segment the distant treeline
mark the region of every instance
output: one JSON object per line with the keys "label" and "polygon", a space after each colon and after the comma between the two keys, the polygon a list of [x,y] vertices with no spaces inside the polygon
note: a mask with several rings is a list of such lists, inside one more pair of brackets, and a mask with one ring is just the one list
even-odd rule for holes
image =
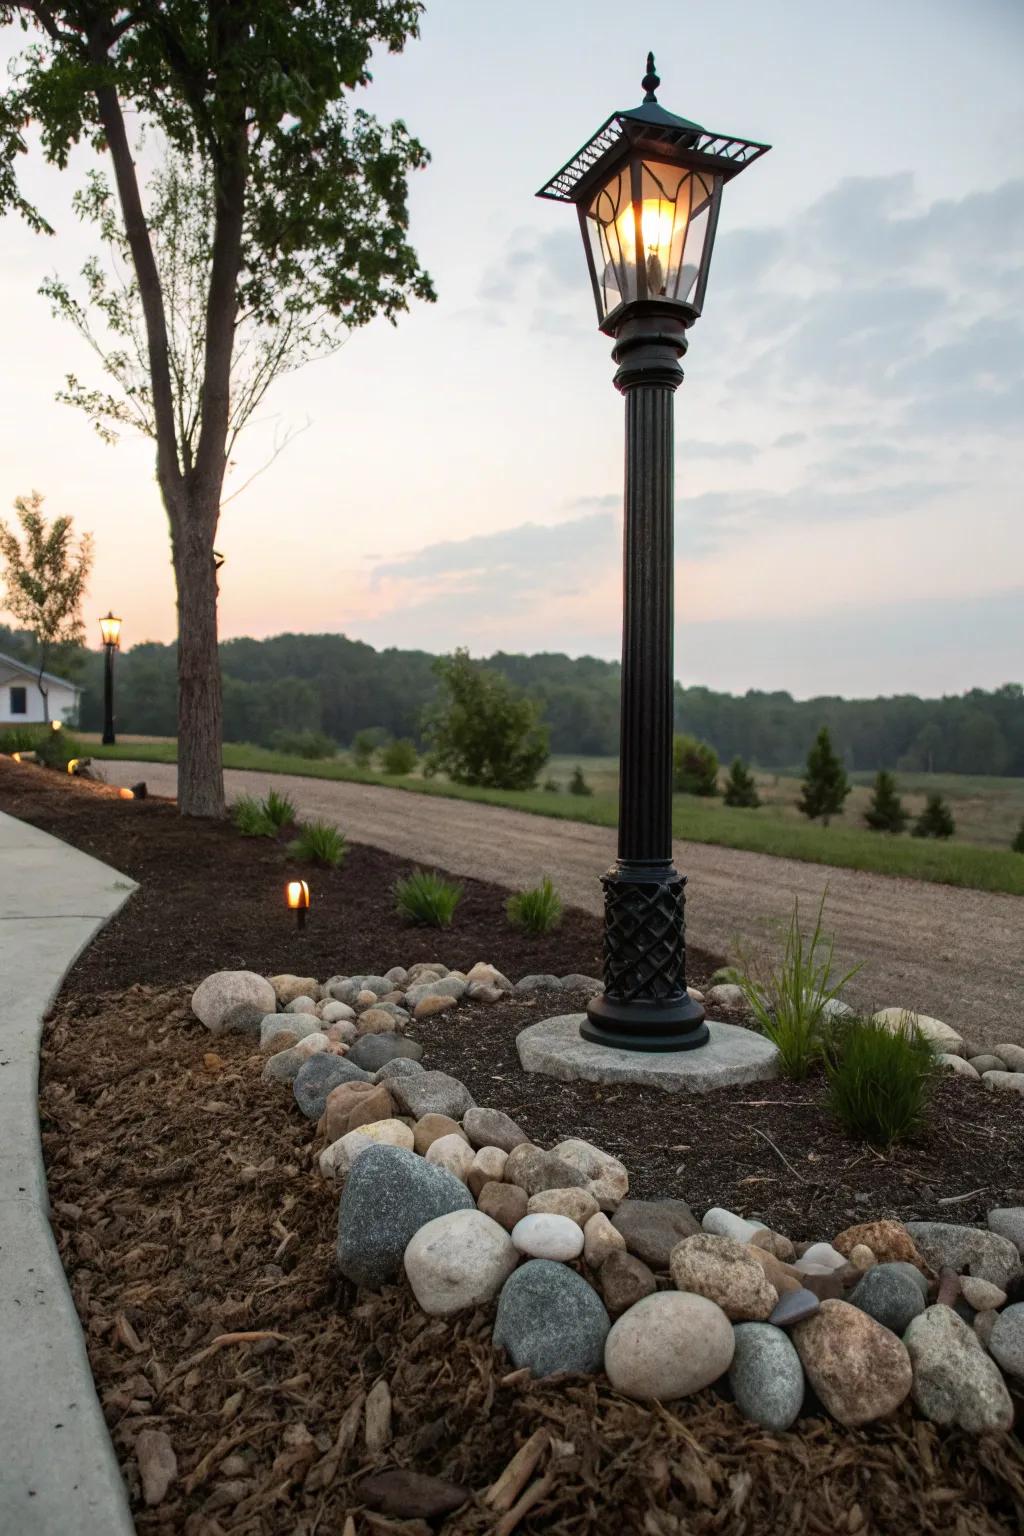
{"label": "distant treeline", "polygon": [[[827,697],[795,701],[788,693],[751,690],[742,697],[676,684],[676,727],[711,742],[725,762],[737,754],[763,769],[801,765],[818,728],[826,724],[849,770],[891,769],[1024,776],[1024,691],[1019,683],[929,701],[912,695],[860,700]],[[285,634],[263,640],[235,639],[221,644],[226,740],[272,745],[275,734],[317,729],[346,746],[358,730],[373,727],[420,742],[422,714],[434,696],[433,657],[424,651],[382,650],[336,635]],[[541,702],[555,754],[608,755],[617,751],[619,665],[586,656],[575,660],[560,654],[515,655],[498,652],[488,662]],[[144,643],[119,656],[117,664],[117,719],[123,733],[171,735],[175,732],[175,646]],[[65,670],[84,685],[82,729],[102,727],[102,657],[98,651],[83,651],[51,664],[51,670]],[[0,650],[30,658],[31,645],[24,637],[0,627]]]}

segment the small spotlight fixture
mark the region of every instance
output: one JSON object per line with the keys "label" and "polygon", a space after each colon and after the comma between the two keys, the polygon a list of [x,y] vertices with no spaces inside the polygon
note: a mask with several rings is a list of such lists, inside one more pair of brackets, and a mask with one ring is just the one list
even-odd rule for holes
{"label": "small spotlight fixture", "polygon": [[133,800],[135,797],[135,793],[131,788],[125,787],[121,787],[119,791],[120,798],[124,800]]}
{"label": "small spotlight fixture", "polygon": [[51,721],[51,731],[58,732],[62,729],[62,722],[58,720]]}
{"label": "small spotlight fixture", "polygon": [[310,905],[310,896],[308,883],[303,880],[288,881],[286,888],[286,901],[288,909],[295,911],[298,931],[305,929],[306,915]]}
{"label": "small spotlight fixture", "polygon": [[22,763],[22,755],[20,751],[16,751],[11,754],[13,762]]}
{"label": "small spotlight fixture", "polygon": [[76,775],[81,763],[81,758],[74,757],[69,760],[67,764],[67,773],[72,776]]}

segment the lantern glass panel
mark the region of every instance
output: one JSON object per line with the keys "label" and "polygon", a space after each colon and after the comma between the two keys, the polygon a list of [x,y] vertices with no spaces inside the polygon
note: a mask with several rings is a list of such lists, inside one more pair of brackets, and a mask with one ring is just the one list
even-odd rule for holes
{"label": "lantern glass panel", "polygon": [[686,303],[694,302],[717,178],[712,173],[645,159],[610,176],[589,203],[586,219],[602,320],[620,304],[647,298]]}

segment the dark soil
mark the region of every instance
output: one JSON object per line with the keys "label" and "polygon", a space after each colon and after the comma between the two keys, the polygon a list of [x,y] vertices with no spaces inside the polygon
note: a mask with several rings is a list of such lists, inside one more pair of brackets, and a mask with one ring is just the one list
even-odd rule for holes
{"label": "dark soil", "polygon": [[[1024,1450],[1016,1437],[945,1434],[902,1408],[892,1421],[853,1432],[816,1417],[779,1436],[757,1429],[712,1390],[662,1409],[620,1399],[602,1379],[523,1380],[490,1348],[491,1311],[478,1311],[448,1323],[425,1318],[404,1285],[359,1295],[332,1270],[337,1195],[315,1172],[313,1134],[282,1085],[263,1085],[250,1038],[208,1036],[188,1014],[188,986],[64,1000],[48,1029],[41,1103],[54,1224],[109,1425],[126,1477],[139,1536],[425,1536],[441,1528],[445,1536],[611,1536],[836,1536],[1016,1536],[1024,1522]],[[441,1525],[370,1514],[360,1488],[366,1475],[394,1467],[435,1475],[467,1491],[464,1505]],[[531,1506],[509,1523],[485,1503],[485,1494],[521,1445],[539,1431],[545,1448],[524,1489]],[[166,1433],[177,1459],[177,1476],[160,1505],[144,1505],[135,1453],[143,1429]],[[374,1452],[365,1446],[364,1394],[384,1380],[392,1397],[392,1439]],[[565,1125],[608,1141],[603,1122]]]}
{"label": "dark soil", "polygon": [[[313,926],[300,942],[278,906],[286,865],[281,848],[244,839],[226,826],[182,823],[167,804],[119,801],[108,791],[0,763],[0,806],[99,856],[144,884],[72,973],[46,1032],[40,1104],[54,1223],[141,1536],[425,1536],[441,1526],[371,1514],[360,1489],[367,1474],[397,1467],[437,1476],[468,1490],[465,1504],[442,1524],[445,1536],[479,1536],[774,1535],[1010,1536],[1024,1525],[1024,1452],[1018,1439],[941,1433],[903,1408],[892,1422],[856,1432],[813,1418],[783,1436],[757,1430],[715,1392],[654,1409],[620,1399],[601,1381],[524,1382],[491,1350],[489,1311],[443,1323],[422,1317],[404,1285],[359,1295],[332,1268],[338,1193],[317,1175],[315,1133],[283,1086],[263,1084],[251,1037],[210,1037],[189,1013],[189,991],[207,971],[232,965],[324,975],[438,956],[454,966],[487,957],[510,973],[596,969],[597,923],[572,912],[557,938],[525,942],[504,925],[502,890],[470,881],[451,935],[422,934],[397,923],[389,891],[402,862],[356,844],[341,872],[315,876]],[[465,1081],[479,1102],[504,1107],[543,1143],[580,1135],[624,1158],[638,1195],[681,1194],[700,1212],[711,1203],[762,1216],[795,1238],[831,1236],[850,1221],[888,1214],[970,1220],[990,1206],[1019,1200],[1024,1183],[1019,1106],[954,1080],[938,1087],[931,1129],[915,1144],[883,1156],[842,1137],[825,1114],[821,1083],[759,1085],[689,1101],[646,1090],[559,1084],[520,1072],[514,1034],[533,1019],[583,1006],[562,995],[460,1008],[419,1026],[429,1066],[443,1066]],[[536,1431],[546,1438],[518,1517],[500,1518],[483,1497],[517,1450]],[[156,1508],[145,1506],[134,1452],[142,1429],[165,1432],[177,1457],[177,1478]],[[392,1439],[374,1451],[366,1448],[363,1395],[383,1379],[393,1398]],[[941,1198],[983,1191],[945,1207]],[[698,957],[697,981],[713,961]]]}

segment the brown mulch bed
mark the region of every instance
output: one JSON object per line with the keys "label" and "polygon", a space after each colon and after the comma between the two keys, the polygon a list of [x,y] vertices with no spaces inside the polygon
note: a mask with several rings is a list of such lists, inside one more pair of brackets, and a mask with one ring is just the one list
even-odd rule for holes
{"label": "brown mulch bed", "polygon": [[[891,1423],[853,1432],[816,1417],[781,1435],[759,1430],[712,1390],[662,1409],[620,1399],[601,1380],[523,1381],[490,1349],[490,1311],[439,1323],[420,1314],[405,1286],[360,1296],[332,1270],[337,1197],[314,1173],[313,1131],[280,1085],[263,1085],[250,1039],[208,1036],[188,1014],[188,987],[65,1000],[47,1035],[42,1111],[54,1222],[114,1442],[124,1467],[139,1536],[421,1536],[519,1532],[524,1536],[707,1536],[720,1532],[750,1535],[1014,1536],[1024,1520],[1024,1451],[1015,1437],[944,1434],[903,1408]],[[370,1515],[359,1496],[362,1477],[395,1466],[441,1477],[468,1490],[468,1501],[442,1525]],[[525,1493],[536,1500],[513,1526],[483,1499],[519,1447],[539,1430],[550,1440]],[[165,1432],[177,1457],[178,1475],[162,1504],[144,1506],[134,1451],[142,1430]],[[365,1445],[364,1396],[383,1379],[391,1392],[391,1440],[375,1452]]]}
{"label": "brown mulch bed", "polygon": [[[190,988],[209,970],[233,965],[325,975],[439,956],[452,966],[487,957],[510,973],[596,969],[597,922],[572,912],[557,937],[525,942],[505,926],[501,889],[469,880],[454,931],[433,937],[397,923],[389,889],[403,862],[355,844],[341,872],[314,877],[314,922],[301,942],[280,910],[284,852],[214,824],[183,824],[166,804],[119,801],[108,791],[0,763],[0,806],[109,861],[144,885],[75,968],[48,1025],[40,1103],[55,1231],[84,1327],[94,1374],[126,1476],[139,1536],[344,1536],[496,1533],[551,1536],[862,1533],[1009,1536],[1024,1524],[1024,1453],[1018,1439],[941,1433],[903,1409],[892,1422],[857,1432],[809,1418],[792,1434],[772,1435],[749,1424],[715,1391],[660,1409],[621,1400],[602,1381],[524,1382],[490,1349],[490,1311],[443,1323],[422,1317],[404,1285],[360,1297],[332,1268],[337,1193],[317,1175],[315,1133],[281,1085],[263,1085],[251,1038],[209,1037],[188,1011]],[[460,1009],[421,1026],[428,1062],[463,1078],[479,1102],[505,1107],[543,1142],[579,1134],[624,1157],[638,1194],[680,1194],[700,1210],[713,1203],[765,1217],[794,1236],[828,1236],[851,1220],[886,1214],[972,1219],[988,1206],[1022,1198],[1020,1109],[954,1080],[939,1087],[933,1134],[891,1155],[872,1154],[836,1133],[824,1113],[820,1083],[759,1085],[688,1102],[652,1091],[559,1084],[520,1072],[513,1037],[528,1021],[582,1004],[561,996]],[[436,1475],[467,1488],[469,1500],[441,1526],[369,1514],[358,1493],[363,1476],[392,1466]],[[549,1441],[526,1489],[535,1502],[510,1524],[483,1497],[523,1442],[539,1430]],[[167,1433],[179,1471],[161,1504],[145,1507],[134,1451],[142,1430]],[[392,1437],[384,1448],[366,1448],[363,1396],[383,1379],[392,1397]],[[984,1187],[984,1194],[948,1207],[939,1199]],[[714,957],[694,957],[698,985]]]}

